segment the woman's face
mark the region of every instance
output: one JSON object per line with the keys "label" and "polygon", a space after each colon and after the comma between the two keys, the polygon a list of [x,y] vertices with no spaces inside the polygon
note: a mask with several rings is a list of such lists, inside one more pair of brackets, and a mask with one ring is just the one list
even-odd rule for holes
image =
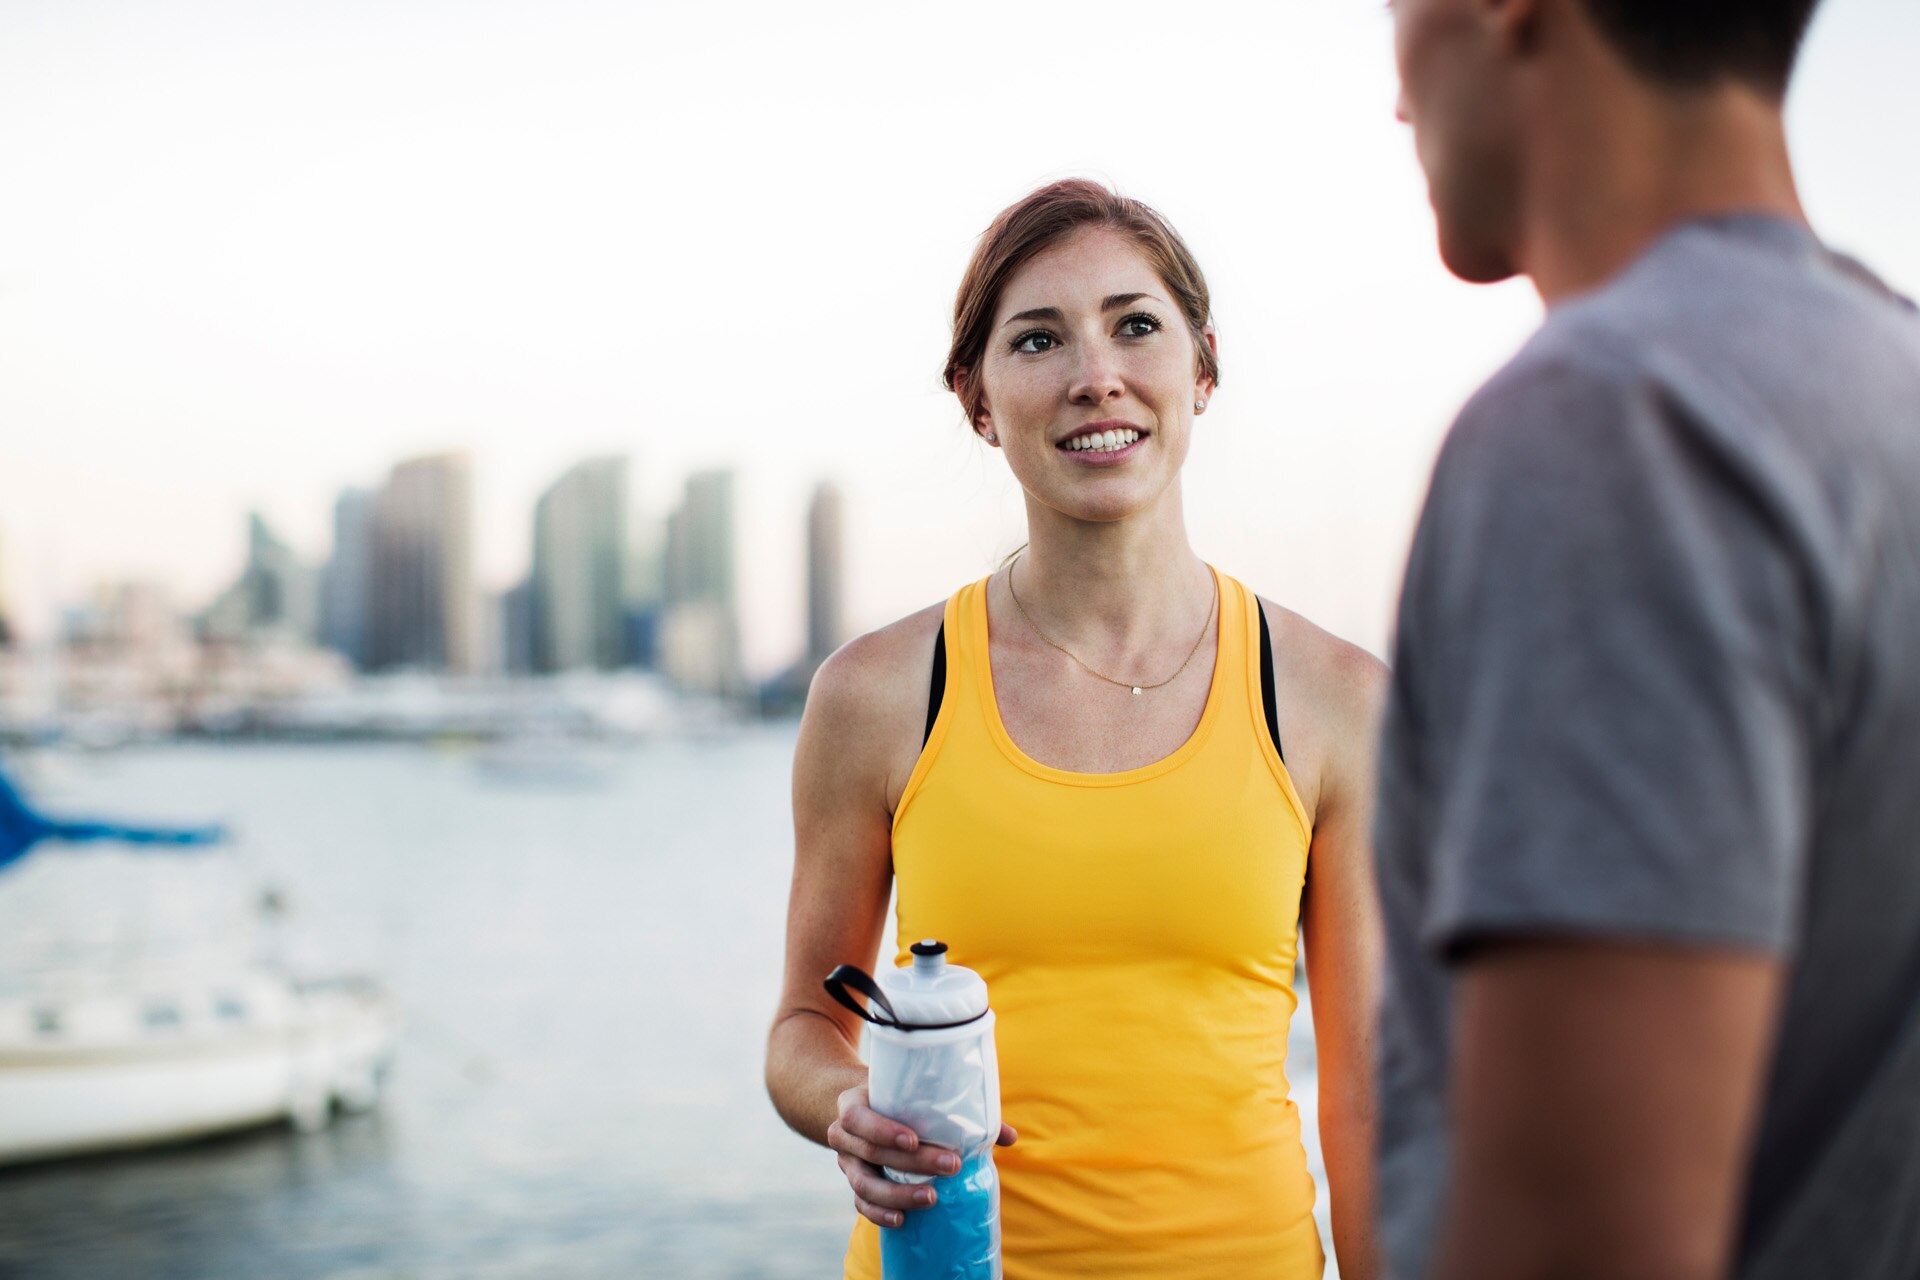
{"label": "woman's face", "polygon": [[1143,509],[1173,485],[1187,453],[1196,401],[1205,401],[1213,387],[1199,373],[1194,340],[1171,292],[1131,239],[1107,228],[1087,228],[1037,255],[1010,279],[1003,291],[977,374],[985,400],[974,428],[996,438],[1017,478],[1032,497],[1074,519],[1115,521]]}

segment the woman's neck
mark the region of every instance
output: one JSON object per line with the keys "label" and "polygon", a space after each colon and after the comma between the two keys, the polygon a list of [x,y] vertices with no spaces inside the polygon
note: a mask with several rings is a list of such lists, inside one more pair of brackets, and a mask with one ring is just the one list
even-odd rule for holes
{"label": "woman's neck", "polygon": [[1211,606],[1212,574],[1188,544],[1178,486],[1150,509],[1116,522],[1095,522],[1073,519],[1029,499],[1029,539],[1012,572],[1021,605],[1054,641],[1071,646],[1074,642],[1110,651],[1137,651],[1173,640],[1191,641],[1193,630]]}

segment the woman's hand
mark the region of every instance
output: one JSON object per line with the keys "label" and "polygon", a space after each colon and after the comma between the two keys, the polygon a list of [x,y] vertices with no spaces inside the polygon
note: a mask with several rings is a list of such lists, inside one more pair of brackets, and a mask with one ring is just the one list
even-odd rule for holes
{"label": "woman's hand", "polygon": [[[950,1149],[921,1142],[915,1131],[872,1110],[868,1103],[868,1087],[864,1083],[843,1091],[838,1098],[838,1117],[827,1130],[827,1145],[837,1153],[839,1165],[854,1193],[856,1207],[861,1215],[883,1227],[900,1227],[906,1211],[928,1207],[936,1202],[937,1196],[931,1185],[897,1183],[885,1177],[881,1165],[906,1173],[947,1176],[960,1170],[961,1157]],[[1018,1138],[1016,1132],[1003,1122],[996,1145],[1009,1146]]]}

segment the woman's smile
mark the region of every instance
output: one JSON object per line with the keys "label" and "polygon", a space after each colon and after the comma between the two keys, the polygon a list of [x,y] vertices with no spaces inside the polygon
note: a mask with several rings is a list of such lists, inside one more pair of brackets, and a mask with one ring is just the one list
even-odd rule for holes
{"label": "woman's smile", "polygon": [[1122,419],[1110,419],[1084,425],[1056,444],[1056,450],[1072,455],[1079,462],[1093,466],[1109,466],[1117,464],[1136,453],[1150,433]]}

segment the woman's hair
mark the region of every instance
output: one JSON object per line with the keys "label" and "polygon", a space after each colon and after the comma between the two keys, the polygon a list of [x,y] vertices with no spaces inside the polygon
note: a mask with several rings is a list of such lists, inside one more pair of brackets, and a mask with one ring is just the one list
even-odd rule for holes
{"label": "woman's hair", "polygon": [[1000,213],[979,240],[956,295],[951,345],[944,372],[944,384],[961,398],[969,423],[976,422],[983,397],[980,379],[972,375],[956,386],[957,376],[964,370],[977,375],[1004,287],[1014,274],[1035,256],[1086,227],[1108,228],[1132,238],[1179,305],[1196,347],[1198,371],[1217,384],[1219,375],[1217,354],[1204,339],[1203,329],[1210,321],[1209,290],[1196,260],[1174,229],[1153,209],[1089,179],[1064,179],[1040,188]]}

